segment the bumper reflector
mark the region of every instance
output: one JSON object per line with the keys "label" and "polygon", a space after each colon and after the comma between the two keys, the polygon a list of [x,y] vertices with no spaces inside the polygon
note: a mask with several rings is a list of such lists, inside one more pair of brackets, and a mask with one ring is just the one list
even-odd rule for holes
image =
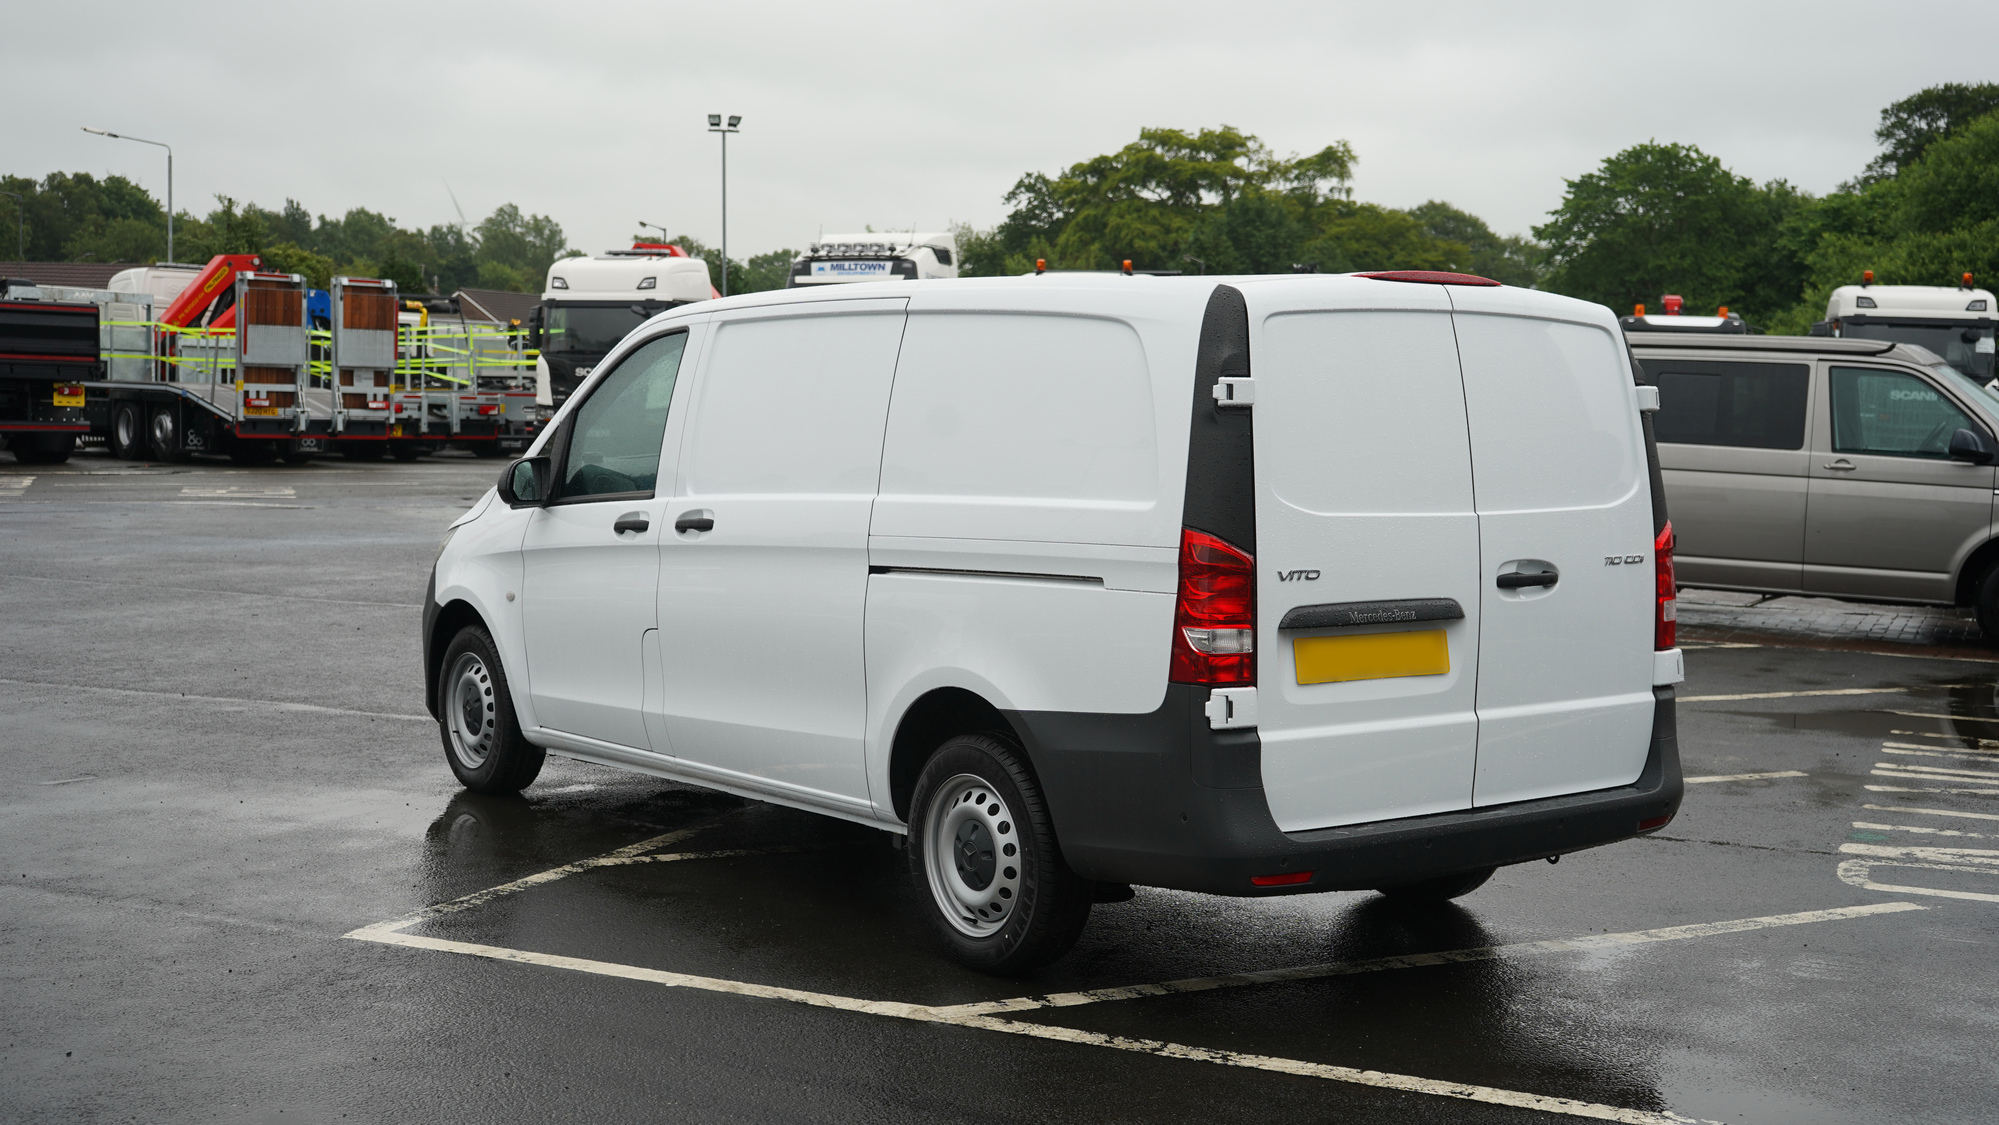
{"label": "bumper reflector", "polygon": [[1250,879],[1253,885],[1262,887],[1295,885],[1308,883],[1315,872],[1309,871],[1269,875],[1255,876]]}
{"label": "bumper reflector", "polygon": [[1662,816],[1642,820],[1638,823],[1637,830],[1641,832],[1649,831],[1664,827],[1673,819],[1672,813]]}

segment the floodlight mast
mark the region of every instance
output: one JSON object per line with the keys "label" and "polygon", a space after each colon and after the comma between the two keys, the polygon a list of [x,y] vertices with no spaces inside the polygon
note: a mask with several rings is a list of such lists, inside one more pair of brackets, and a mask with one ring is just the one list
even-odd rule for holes
{"label": "floodlight mast", "polygon": [[726,147],[728,134],[740,132],[737,127],[742,119],[740,115],[730,115],[727,119],[727,124],[723,126],[723,114],[708,114],[709,132],[721,134],[721,217],[722,221],[721,252],[722,261],[720,294],[724,297],[728,296],[727,203]]}
{"label": "floodlight mast", "polygon": [[167,262],[175,261],[174,248],[173,164],[173,154],[171,146],[166,143],[108,131],[91,127],[81,127],[85,132],[116,139],[124,139],[165,148],[167,153]]}

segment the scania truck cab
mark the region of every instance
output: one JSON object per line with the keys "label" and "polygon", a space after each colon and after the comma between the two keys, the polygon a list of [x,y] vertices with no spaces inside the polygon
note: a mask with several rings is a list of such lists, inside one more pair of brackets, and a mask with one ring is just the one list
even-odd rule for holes
{"label": "scania truck cab", "polygon": [[898,232],[824,235],[793,262],[786,288],[880,280],[947,278],[958,277],[957,249],[954,235],[947,233]]}
{"label": "scania truck cab", "polygon": [[541,302],[530,317],[529,344],[540,352],[536,365],[536,402],[551,414],[628,332],[664,310],[716,296],[705,261],[688,256],[681,247],[668,244],[635,242],[630,250],[609,250],[595,257],[574,257],[558,260],[549,269]]}
{"label": "scania truck cab", "polygon": [[1836,287],[1829,299],[1825,320],[1812,325],[1812,335],[1888,341],[1924,347],[1964,375],[1987,385],[1995,380],[1995,328],[1999,328],[1999,306],[1992,291],[1973,287],[1973,274],[1965,273],[1959,287],[1873,284],[1872,270],[1864,272],[1862,284]]}

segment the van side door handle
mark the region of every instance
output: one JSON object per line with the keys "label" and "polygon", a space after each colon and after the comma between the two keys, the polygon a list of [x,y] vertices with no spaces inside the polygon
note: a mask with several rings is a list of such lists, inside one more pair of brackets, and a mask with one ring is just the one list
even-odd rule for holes
{"label": "van side door handle", "polygon": [[1854,471],[1857,467],[1854,463],[1845,458],[1838,458],[1824,464],[1824,468],[1831,471],[1842,472]]}
{"label": "van side door handle", "polygon": [[703,532],[712,531],[715,523],[714,518],[694,516],[679,516],[674,525],[676,532],[698,531]]}
{"label": "van side door handle", "polygon": [[650,525],[649,520],[643,512],[631,512],[620,516],[613,524],[614,533],[621,534],[628,532],[636,532],[641,533],[647,531]]}
{"label": "van side door handle", "polygon": [[1499,589],[1517,589],[1535,587],[1552,587],[1557,583],[1559,575],[1555,573],[1533,573],[1514,572],[1497,575],[1496,582]]}

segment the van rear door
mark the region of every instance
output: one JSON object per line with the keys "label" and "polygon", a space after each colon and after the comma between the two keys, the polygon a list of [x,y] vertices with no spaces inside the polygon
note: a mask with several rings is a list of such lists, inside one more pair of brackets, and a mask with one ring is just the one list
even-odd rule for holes
{"label": "van rear door", "polygon": [[1477,703],[1480,727],[1474,805],[1487,806],[1625,785],[1637,779],[1648,754],[1655,703],[1652,692],[1655,598],[1653,523],[1642,431],[1629,358],[1608,309],[1528,291],[1451,286],[1470,428],[1479,527],[1481,628]]}
{"label": "van rear door", "polygon": [[1477,731],[1475,697],[1479,656],[1479,544],[1465,406],[1448,300],[1437,286],[1326,278],[1304,283],[1246,287],[1253,327],[1259,729],[1265,794],[1279,828],[1294,831],[1464,809],[1472,803]]}

